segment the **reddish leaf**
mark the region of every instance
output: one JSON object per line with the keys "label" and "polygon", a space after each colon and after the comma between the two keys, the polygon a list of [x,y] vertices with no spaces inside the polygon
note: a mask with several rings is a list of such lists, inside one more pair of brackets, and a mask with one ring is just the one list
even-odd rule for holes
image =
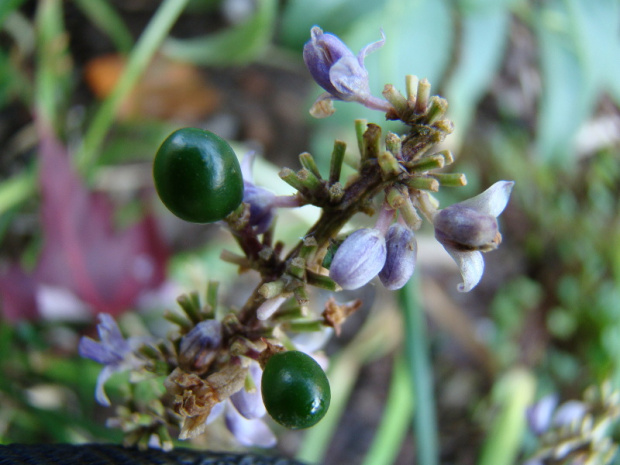
{"label": "reddish leaf", "polygon": [[[42,133],[39,149],[40,162],[41,218],[44,235],[43,249],[33,275],[35,289],[42,285],[62,288],[69,291],[97,312],[104,312],[115,315],[133,306],[143,292],[157,288],[164,282],[167,251],[152,217],[148,217],[132,227],[120,232],[113,229],[113,209],[107,198],[100,194],[89,192],[71,168],[66,150],[50,133]],[[8,299],[4,297],[4,314],[13,320],[17,315],[26,318],[37,312],[23,312],[24,299]],[[8,279],[19,280],[14,273],[0,279],[0,290],[6,289]],[[29,278],[22,273],[21,286],[25,286]],[[31,295],[26,295],[30,300],[35,298]]]}

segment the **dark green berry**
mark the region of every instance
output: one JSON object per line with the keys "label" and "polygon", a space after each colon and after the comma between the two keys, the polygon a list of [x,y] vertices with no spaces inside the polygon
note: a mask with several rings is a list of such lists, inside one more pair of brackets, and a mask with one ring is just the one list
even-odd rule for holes
{"label": "dark green berry", "polygon": [[278,352],[271,356],[266,363],[262,376],[261,387],[263,401],[267,411],[274,420],[286,427],[293,429],[299,429],[311,427],[321,420],[329,408],[331,393],[328,379],[321,367],[313,358],[302,352],[296,351]]}
{"label": "dark green berry", "polygon": [[153,175],[157,192],[164,205],[176,216],[186,221],[198,223],[208,223],[223,219],[237,208],[243,200],[243,179],[239,163],[233,150],[225,140],[208,131],[194,128],[182,128],[169,135],[157,151],[153,166]]}

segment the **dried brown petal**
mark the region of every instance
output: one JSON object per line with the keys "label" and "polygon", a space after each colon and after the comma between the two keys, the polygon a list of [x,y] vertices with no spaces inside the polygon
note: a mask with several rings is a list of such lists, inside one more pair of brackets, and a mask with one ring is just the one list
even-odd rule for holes
{"label": "dried brown petal", "polygon": [[322,314],[325,324],[334,328],[336,335],[340,335],[341,330],[341,326],[347,318],[360,308],[363,302],[359,299],[350,302],[338,304],[332,296],[327,302],[324,310]]}

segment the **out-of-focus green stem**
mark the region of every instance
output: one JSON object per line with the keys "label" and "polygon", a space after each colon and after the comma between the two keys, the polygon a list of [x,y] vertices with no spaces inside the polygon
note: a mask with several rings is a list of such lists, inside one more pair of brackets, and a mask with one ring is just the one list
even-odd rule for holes
{"label": "out-of-focus green stem", "polygon": [[400,301],[405,321],[405,348],[415,393],[414,430],[416,441],[416,447],[419,465],[439,465],[439,452],[437,426],[433,388],[433,379],[429,355],[426,331],[427,329],[419,296],[419,288],[416,276],[399,292]]}
{"label": "out-of-focus green stem", "polygon": [[36,16],[37,40],[37,68],[35,76],[35,109],[38,120],[47,126],[56,128],[60,99],[63,95],[63,82],[70,70],[66,55],[67,49],[66,36],[64,36],[62,2],[58,0],[46,0],[39,3]]}
{"label": "out-of-focus green stem", "polygon": [[36,170],[32,169],[29,169],[19,175],[3,181],[0,185],[0,215],[6,212],[19,203],[29,197],[32,193],[36,180]]}
{"label": "out-of-focus green stem", "polygon": [[99,151],[101,144],[114,120],[117,112],[124,99],[135,85],[144,72],[156,52],[167,35],[170,29],[182,12],[189,0],[164,0],[147,27],[142,34],[133,50],[129,56],[126,68],[112,92],[101,105],[94,117],[76,154],[76,162],[79,169],[84,172],[90,169]]}
{"label": "out-of-focus green stem", "polygon": [[322,421],[307,432],[301,448],[296,458],[301,461],[313,464],[321,463],[328,446],[346,406],[361,367],[361,361],[351,354],[344,353],[330,360],[331,368],[329,375],[331,390],[331,400],[329,409]]}
{"label": "out-of-focus green stem", "polygon": [[18,9],[25,0],[3,0],[0,4],[0,28],[2,28],[4,21],[9,14],[14,11]]}
{"label": "out-of-focus green stem", "polygon": [[122,19],[107,0],[74,0],[87,17],[108,36],[114,43],[117,49],[122,53],[129,53],[133,45],[133,40],[131,34]]}
{"label": "out-of-focus green stem", "polygon": [[497,381],[493,389],[494,399],[500,410],[489,430],[478,464],[483,465],[510,465],[515,463],[521,441],[526,425],[526,410],[533,400],[536,384],[535,377],[525,369],[517,368],[507,373]]}
{"label": "out-of-focus green stem", "polygon": [[325,453],[346,406],[362,365],[373,359],[383,356],[395,348],[399,341],[398,333],[399,321],[396,312],[383,311],[369,318],[352,342],[339,354],[331,359],[328,374],[332,391],[330,407],[325,417],[315,426],[307,432],[300,450],[296,458],[301,461],[314,464],[322,463]]}
{"label": "out-of-focus green stem", "polygon": [[399,356],[394,362],[393,372],[390,384],[390,389],[382,420],[369,451],[366,456],[363,465],[389,464],[393,463],[398,454],[410,423],[414,403],[411,382],[407,367],[403,359]]}

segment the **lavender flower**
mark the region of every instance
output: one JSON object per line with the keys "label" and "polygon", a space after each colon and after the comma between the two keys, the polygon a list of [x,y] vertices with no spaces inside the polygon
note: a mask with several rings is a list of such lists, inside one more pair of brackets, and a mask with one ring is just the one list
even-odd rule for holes
{"label": "lavender flower", "polygon": [[364,65],[365,56],[381,47],[385,42],[385,37],[382,31],[382,39],[364,47],[356,57],[348,47],[335,35],[323,32],[318,26],[311,28],[311,40],[305,44],[303,52],[304,60],[308,69],[315,80],[326,92],[317,99],[310,112],[314,117],[325,117],[333,114],[334,110],[331,104],[332,100],[353,101],[358,102],[369,108],[388,112],[392,107],[388,102],[371,95],[369,90],[368,73]]}
{"label": "lavender flower", "polygon": [[133,338],[126,340],[124,339],[116,322],[110,315],[101,313],[99,317],[100,322],[97,326],[100,342],[98,342],[88,337],[83,337],[80,341],[78,349],[81,356],[95,361],[104,365],[104,366],[97,379],[95,398],[100,405],[108,406],[112,405],[104,390],[104,384],[114,373],[129,370],[139,369],[145,364],[133,354],[133,350],[139,341]]}
{"label": "lavender flower", "polygon": [[552,418],[558,404],[559,399],[557,394],[551,394],[542,398],[532,405],[526,410],[526,415],[528,426],[533,433],[537,435],[541,435],[549,429],[551,425]]}
{"label": "lavender flower", "polygon": [[387,252],[385,239],[383,233],[377,229],[365,228],[354,232],[341,244],[333,258],[330,269],[330,277],[344,289],[349,290],[360,288],[367,283],[382,270],[386,261]]}
{"label": "lavender flower", "polygon": [[255,152],[249,152],[242,160],[241,166],[244,182],[244,193],[243,202],[250,206],[250,217],[249,222],[256,234],[261,234],[267,231],[271,226],[275,217],[275,208],[297,207],[301,205],[297,196],[278,196],[266,189],[255,185],[253,181],[252,167],[255,157]]}
{"label": "lavender flower", "polygon": [[499,181],[479,195],[441,210],[434,217],[435,236],[459,266],[463,281],[458,287],[459,292],[467,292],[474,288],[481,279],[484,269],[484,261],[481,252],[485,252],[495,249],[501,241],[501,234],[499,233],[496,219],[506,207],[514,182],[510,181]]}
{"label": "lavender flower", "polygon": [[277,441],[275,435],[261,418],[267,413],[263,403],[261,394],[258,388],[261,382],[262,372],[257,362],[251,362],[249,372],[255,387],[253,390],[249,391],[245,388],[232,395],[229,399],[214,406],[206,421],[208,425],[224,413],[226,427],[230,431],[240,444],[249,447],[262,447],[266,448],[273,447]]}
{"label": "lavender flower", "polygon": [[417,255],[417,243],[413,231],[403,225],[396,223],[391,226],[386,234],[387,256],[385,264],[379,275],[380,280],[387,289],[392,290],[396,290],[402,288],[408,281],[414,272]]}

